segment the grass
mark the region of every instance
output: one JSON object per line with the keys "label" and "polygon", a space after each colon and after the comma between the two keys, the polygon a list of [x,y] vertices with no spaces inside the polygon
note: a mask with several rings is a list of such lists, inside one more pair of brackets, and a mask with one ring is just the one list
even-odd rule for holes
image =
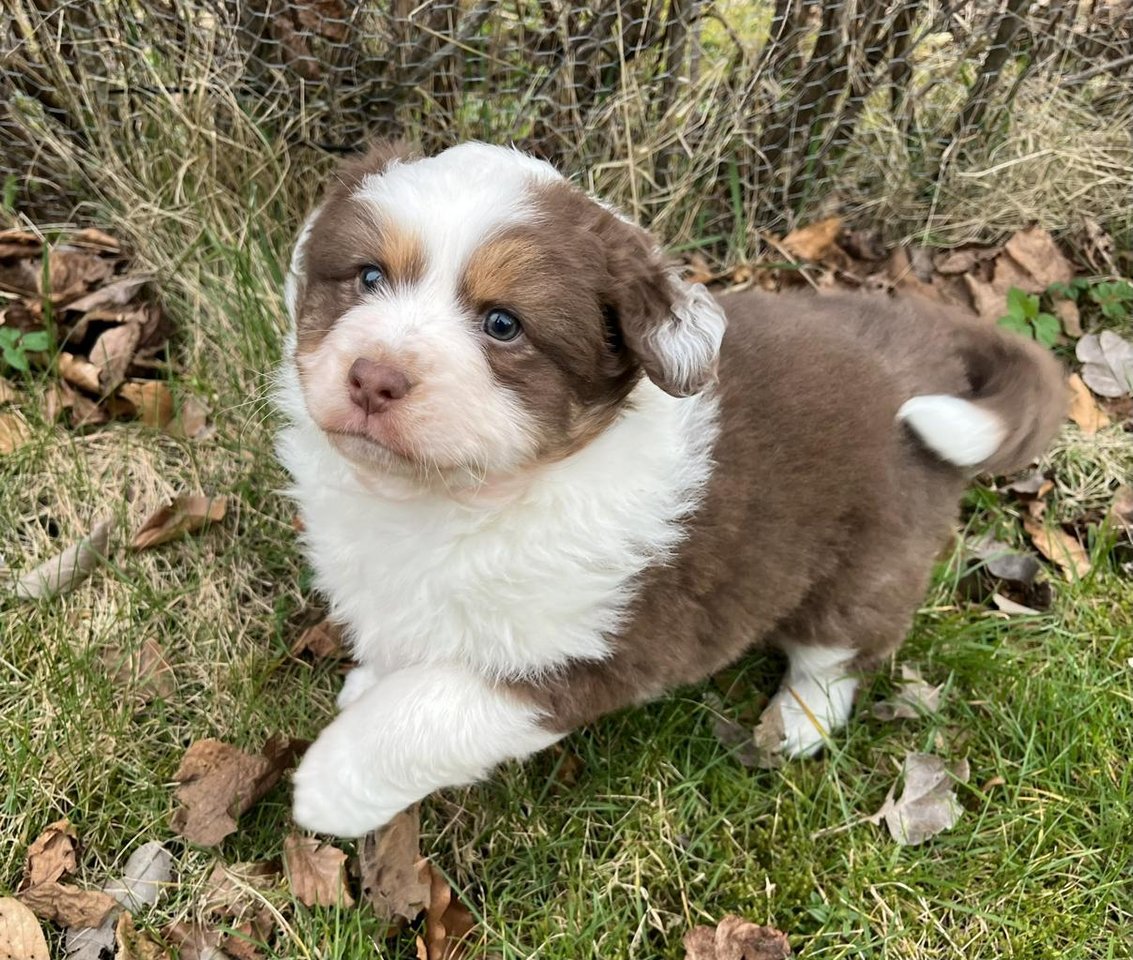
{"label": "grass", "polygon": [[[486,785],[437,795],[426,805],[423,847],[479,914],[485,949],[510,958],[680,958],[683,931],[732,912],[788,930],[796,947],[809,957],[1128,958],[1133,929],[1129,836],[1133,835],[1133,582],[1099,537],[1092,574],[1079,584],[1056,579],[1054,608],[1038,618],[1009,620],[955,600],[956,566],[945,561],[901,658],[920,663],[928,680],[947,685],[944,708],[936,718],[886,725],[869,718],[866,707],[827,758],[770,771],[748,772],[714,739],[714,703],[701,687],[608,719],[565,742],[583,765],[571,787],[556,773],[564,754],[553,752],[503,770]],[[36,440],[0,461],[0,551],[17,570],[51,555],[108,511],[120,520],[111,564],[71,596],[39,604],[0,599],[0,890],[16,887],[28,843],[52,820],[69,816],[84,841],[81,878],[96,885],[121,868],[131,849],[146,839],[166,839],[177,854],[177,883],[142,922],[152,928],[199,911],[201,887],[215,856],[231,861],[277,857],[290,826],[285,784],[241,820],[241,829],[214,852],[182,846],[168,832],[172,775],[187,744],[212,735],[254,750],[273,732],[312,737],[330,715],[339,679],[334,667],[293,662],[286,652],[310,603],[271,445],[262,392],[280,346],[279,273],[286,226],[249,241],[250,232],[203,231],[168,283],[172,308],[181,322],[185,371],[178,383],[211,399],[219,429],[215,439],[194,445],[127,423],[79,437],[38,420],[40,383],[28,386],[23,406]],[[918,848],[901,848],[861,817],[878,809],[910,749],[969,759],[973,777],[959,792],[966,812],[955,829]],[[381,925],[365,910],[308,909],[284,899],[274,958],[373,957]],[[205,535],[135,555],[124,548],[125,535],[167,495],[192,487],[232,496],[229,519]],[[1128,463],[1117,434],[1092,449],[1070,429],[1051,460],[1073,496],[1089,500]],[[106,650],[136,650],[149,638],[162,644],[176,674],[176,695],[146,705],[110,680]],[[755,655],[743,664],[742,693],[722,708],[733,720],[755,712],[774,685],[775,665]],[[972,497],[971,527],[1019,537],[1011,509],[987,493]],[[414,957],[411,936],[378,946],[378,956]],[[889,692],[885,674],[862,692],[865,705]]]}

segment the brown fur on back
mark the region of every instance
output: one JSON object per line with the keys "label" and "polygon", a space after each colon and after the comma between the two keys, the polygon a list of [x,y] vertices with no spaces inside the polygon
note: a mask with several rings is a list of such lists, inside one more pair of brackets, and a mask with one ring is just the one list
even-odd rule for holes
{"label": "brown fur on back", "polygon": [[549,678],[515,687],[547,710],[551,727],[565,731],[623,706],[653,698],[671,687],[701,680],[751,648],[785,642],[846,646],[859,650],[858,667],[870,668],[901,643],[926,588],[934,559],[950,531],[967,477],[929,453],[895,417],[901,404],[914,395],[944,393],[975,400],[996,411],[1009,427],[1008,437],[990,465],[999,470],[1023,466],[1047,444],[1062,417],[1064,397],[1060,368],[1045,350],[928,302],[849,294],[836,296],[772,295],[751,292],[722,297],[729,321],[719,365],[720,432],[710,486],[674,559],[646,574],[610,658],[600,662],[576,662]]}

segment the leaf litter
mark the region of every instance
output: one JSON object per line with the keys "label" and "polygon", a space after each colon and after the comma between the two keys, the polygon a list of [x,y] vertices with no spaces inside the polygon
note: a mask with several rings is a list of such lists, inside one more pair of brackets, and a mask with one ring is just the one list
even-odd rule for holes
{"label": "leaf litter", "polygon": [[703,925],[695,927],[686,933],[683,939],[686,960],[783,960],[793,954],[786,935],[773,927],[757,925],[735,915],[727,915],[714,927]]}
{"label": "leaf litter", "polygon": [[292,893],[298,900],[308,906],[333,906],[337,904],[349,907],[355,902],[347,886],[346,868],[347,856],[343,851],[329,844],[320,843],[316,838],[292,834],[285,839],[283,846],[283,869]]}
{"label": "leaf litter", "polygon": [[227,498],[223,496],[213,496],[184,494],[178,496],[154,512],[135,533],[131,543],[134,550],[148,549],[198,531],[213,523],[223,520],[227,510]]}
{"label": "leaf litter", "polygon": [[904,787],[900,798],[895,801],[896,783],[891,787],[881,808],[866,820],[876,824],[884,820],[892,838],[900,845],[917,845],[955,825],[964,810],[955,795],[955,782],[967,782],[970,774],[968,762],[963,759],[950,764],[934,754],[910,753],[905,758],[903,767]]}
{"label": "leaf litter", "polygon": [[10,897],[0,897],[0,960],[50,960],[45,936],[35,915],[31,910],[17,899]]}
{"label": "leaf litter", "polygon": [[275,736],[269,739],[259,754],[250,754],[219,740],[209,739],[198,741],[188,748],[173,779],[178,783],[174,796],[180,805],[171,818],[173,832],[200,846],[214,846],[236,830],[238,818],[275,786],[308,745],[307,741]]}
{"label": "leaf litter", "polygon": [[40,599],[66,593],[74,589],[96,569],[107,557],[113,521],[108,519],[98,523],[89,534],[59,554],[26,573],[16,581],[14,588],[17,595],[26,599]]}
{"label": "leaf litter", "polygon": [[875,718],[888,722],[898,719],[914,719],[939,712],[943,684],[935,686],[925,682],[918,668],[908,664],[902,664],[900,670],[901,680],[893,699],[876,702],[870,710]]}

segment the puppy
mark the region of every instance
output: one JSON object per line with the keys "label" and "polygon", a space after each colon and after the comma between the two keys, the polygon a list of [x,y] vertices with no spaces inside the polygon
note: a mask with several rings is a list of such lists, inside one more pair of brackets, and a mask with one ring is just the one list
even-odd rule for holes
{"label": "puppy", "polygon": [[298,237],[285,287],[292,327],[278,396],[288,422],[277,445],[304,522],[303,543],[333,617],[345,625],[358,664],[337,699],[341,711],[311,746],[295,776],[294,817],[305,828],[343,836],[361,836],[437,788],[480,780],[502,761],[531,755],[596,717],[705,678],[753,647],[775,647],[787,654],[787,674],[769,709],[780,714],[785,755],[812,755],[849,718],[858,681],[902,643],[971,475],[1020,468],[1041,452],[1061,420],[1065,399],[1061,371],[1050,355],[1030,342],[933,305],[858,295],[812,296],[741,293],[717,298],[681,280],[648,233],[571,185],[548,164],[509,149],[468,142],[426,159],[381,146],[341,170]]}

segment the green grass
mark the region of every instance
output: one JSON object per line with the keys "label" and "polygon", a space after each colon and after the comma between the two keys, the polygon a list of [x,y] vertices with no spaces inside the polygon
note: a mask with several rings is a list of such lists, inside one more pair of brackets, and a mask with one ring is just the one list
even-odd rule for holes
{"label": "green grass", "polygon": [[[1056,580],[1055,607],[1041,618],[1008,620],[954,600],[955,568],[944,563],[901,658],[920,663],[927,680],[948,685],[939,716],[887,725],[869,718],[867,706],[891,688],[885,674],[864,689],[857,718],[829,756],[771,771],[747,771],[715,740],[706,688],[685,690],[649,707],[613,716],[565,741],[583,763],[574,786],[559,781],[560,752],[509,766],[484,785],[437,795],[426,804],[423,847],[481,918],[484,950],[509,958],[680,958],[683,931],[733,912],[784,929],[803,956],[819,958],[1128,958],[1133,944],[1133,773],[1133,581],[1099,542],[1094,572],[1081,584]],[[111,564],[69,597],[37,603],[0,599],[0,892],[17,886],[27,845],[50,821],[69,816],[83,840],[81,880],[101,884],[145,839],[167,840],[177,856],[177,883],[139,923],[154,929],[199,910],[200,888],[216,855],[229,861],[278,857],[289,827],[287,784],[272,791],[216,852],[185,847],[168,830],[174,769],[189,742],[213,735],[253,750],[275,731],[310,738],[330,716],[339,678],[333,666],[296,663],[285,653],[310,602],[272,447],[262,396],[278,351],[280,231],[242,244],[204,232],[169,281],[171,304],[182,326],[183,386],[211,398],[220,430],[214,440],[188,444],[128,423],[79,437],[37,420],[39,384],[28,387],[23,409],[36,428],[36,441],[0,461],[0,550],[14,569],[31,566],[82,534],[106,510],[120,518]],[[917,848],[898,848],[883,829],[860,821],[879,807],[910,749],[969,759],[973,776],[959,791],[966,813],[954,829]],[[310,909],[277,899],[285,919],[270,956],[284,958],[414,957],[412,936],[373,947],[381,925],[367,910]],[[228,519],[203,535],[138,555],[125,549],[126,535],[165,495],[192,487],[232,496]],[[177,676],[175,696],[145,705],[112,683],[102,659],[106,648],[135,649],[149,638],[162,644]],[[775,664],[755,655],[744,662],[741,693],[722,708],[734,719],[757,711],[775,683]],[[1017,531],[1011,509],[985,493],[971,498],[973,528]]]}

